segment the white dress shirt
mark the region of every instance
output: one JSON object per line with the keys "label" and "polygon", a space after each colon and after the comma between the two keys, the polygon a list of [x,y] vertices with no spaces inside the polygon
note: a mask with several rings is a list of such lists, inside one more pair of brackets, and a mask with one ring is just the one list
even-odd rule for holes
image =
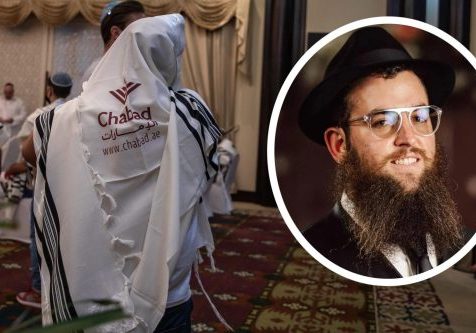
{"label": "white dress shirt", "polygon": [[5,118],[12,118],[13,122],[9,124],[4,124],[4,129],[10,138],[17,133],[21,125],[27,114],[26,113],[25,107],[23,102],[20,98],[14,97],[8,100],[4,96],[0,96],[0,117]]}

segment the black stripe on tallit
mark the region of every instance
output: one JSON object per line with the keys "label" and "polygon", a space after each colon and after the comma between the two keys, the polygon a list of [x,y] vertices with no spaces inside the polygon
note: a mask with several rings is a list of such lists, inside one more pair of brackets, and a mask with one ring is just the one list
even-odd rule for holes
{"label": "black stripe on tallit", "polygon": [[[206,119],[198,109],[194,109],[192,103],[198,101],[194,96],[188,94],[189,98],[183,97],[179,91],[175,96],[181,103],[185,105],[191,116],[198,121],[201,125],[202,138],[205,142],[205,137],[204,128],[206,128],[214,142],[213,144],[213,148],[211,152],[208,156],[208,161],[214,170],[218,171],[219,166],[213,161],[213,156],[216,150],[217,141],[219,137],[218,138],[210,132],[210,129],[208,121]],[[202,151],[203,153],[203,148]]]}
{"label": "black stripe on tallit", "polygon": [[219,167],[213,160],[213,156],[215,155],[217,148],[217,144],[215,141],[210,152],[208,156],[209,163],[211,164],[215,171],[218,171]]}
{"label": "black stripe on tallit", "polygon": [[[181,90],[177,94],[177,98],[182,97],[181,101],[185,104],[182,98],[186,98],[189,100],[189,104],[191,104],[194,111],[191,116],[198,120],[200,123],[205,124],[210,134],[214,140],[218,141],[222,135],[218,125],[213,117],[206,107],[203,105],[199,99],[186,91]],[[193,108],[193,102],[195,103],[198,109]]]}
{"label": "black stripe on tallit", "polygon": [[[43,178],[46,178],[46,155],[45,151],[46,151],[45,143],[49,138],[49,130],[47,126],[50,122],[46,121],[45,122],[45,118],[49,116],[54,117],[54,109],[53,111],[41,114],[37,117],[35,121],[37,130],[41,140],[41,145],[40,154],[37,158],[37,163],[40,170],[42,174]],[[48,130],[48,132],[45,136],[45,130]],[[47,139],[44,138],[47,136]]]}
{"label": "black stripe on tallit", "polygon": [[183,96],[178,93],[177,92],[176,97],[182,104],[186,106],[187,110],[192,118],[196,119],[201,125],[200,128],[201,128],[202,140],[205,141],[205,136],[204,129],[207,128],[208,130],[208,125],[205,119],[200,115],[198,110],[194,108],[193,107],[190,100]]}
{"label": "black stripe on tallit", "polygon": [[188,91],[184,90],[180,90],[179,93],[186,96],[196,102],[198,107],[201,109],[202,113],[206,116],[207,120],[214,129],[221,135],[221,132],[219,127],[215,119],[209,109],[204,105],[200,99],[192,94]]}
{"label": "black stripe on tallit", "polygon": [[54,110],[44,113],[37,117],[36,122],[36,127],[41,140],[40,156],[38,158],[38,166],[44,179],[45,185],[44,191],[45,196],[43,218],[43,232],[40,231],[35,219],[35,226],[42,243],[42,248],[50,275],[50,301],[51,305],[53,322],[60,322],[73,319],[78,317],[77,313],[74,307],[69,290],[60,247],[60,225],[57,210],[48,183],[46,171],[46,162],[48,143],[54,116]]}
{"label": "black stripe on tallit", "polygon": [[55,204],[47,181],[45,179],[45,205],[47,205],[50,213],[44,215],[44,223],[49,223],[51,227],[53,224],[57,233],[52,236],[56,236],[56,245],[54,250],[57,256],[54,264],[53,271],[55,274],[51,275],[52,284],[56,288],[50,288],[50,296],[52,300],[55,295],[58,302],[57,313],[56,312],[58,322],[73,319],[78,317],[71,298],[64,268],[60,246],[60,228],[59,219]]}
{"label": "black stripe on tallit", "polygon": [[[48,251],[44,250],[46,245],[43,233],[40,228],[34,214],[32,214],[36,235],[38,235],[42,248],[46,265],[47,265],[49,271],[53,270],[52,269],[52,261]],[[37,255],[37,258],[39,262],[41,267],[42,262],[41,261],[41,257]],[[38,255],[38,250],[37,253]]]}
{"label": "black stripe on tallit", "polygon": [[[213,161],[213,157],[217,149],[218,144],[217,144],[220,139],[222,134],[215,120],[210,112],[207,107],[205,107],[199,99],[186,91],[182,91],[191,101],[195,103],[199,109],[198,113],[202,119],[206,121],[208,125],[207,128],[214,141],[213,146],[208,155],[208,160],[210,164],[215,171],[218,171],[219,167],[218,164]],[[200,122],[203,124],[203,121]]]}
{"label": "black stripe on tallit", "polygon": [[182,119],[185,124],[196,140],[201,152],[205,170],[206,179],[209,180],[210,178],[207,167],[207,160],[205,156],[204,150],[198,133],[194,127],[189,123],[187,118],[179,108],[177,102],[176,105],[176,109],[177,113]]}

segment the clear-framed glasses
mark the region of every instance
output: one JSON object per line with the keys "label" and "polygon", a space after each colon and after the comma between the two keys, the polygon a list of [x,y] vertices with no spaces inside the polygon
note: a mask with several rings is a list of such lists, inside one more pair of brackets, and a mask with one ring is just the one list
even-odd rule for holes
{"label": "clear-framed glasses", "polygon": [[423,106],[419,106],[378,110],[373,111],[368,114],[358,118],[347,121],[348,126],[360,122],[365,122],[368,126],[373,134],[380,138],[387,138],[399,131],[402,125],[402,114],[406,113],[410,124],[415,133],[422,136],[429,136],[435,133],[439,127],[442,111],[442,109],[433,105],[427,105]]}

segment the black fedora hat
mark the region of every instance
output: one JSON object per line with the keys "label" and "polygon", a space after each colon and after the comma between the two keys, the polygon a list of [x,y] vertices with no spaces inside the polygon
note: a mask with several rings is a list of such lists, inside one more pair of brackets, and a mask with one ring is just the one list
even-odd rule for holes
{"label": "black fedora hat", "polygon": [[454,70],[447,64],[430,60],[418,59],[413,59],[405,49],[391,34],[381,27],[373,26],[359,29],[354,32],[330,62],[325,72],[323,80],[314,88],[310,92],[303,102],[299,112],[299,127],[311,140],[324,145],[324,133],[327,128],[337,125],[340,114],[331,108],[334,101],[355,81],[369,75],[377,70],[395,65],[401,65],[415,73],[422,81],[425,87],[431,104],[441,106],[445,100],[452,92],[455,80]]}

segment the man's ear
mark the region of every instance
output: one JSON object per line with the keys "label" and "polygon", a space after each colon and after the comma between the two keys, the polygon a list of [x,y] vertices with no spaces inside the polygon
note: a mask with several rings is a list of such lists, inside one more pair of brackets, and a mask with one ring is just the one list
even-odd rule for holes
{"label": "man's ear", "polygon": [[118,26],[113,25],[110,29],[111,41],[113,42],[118,38],[122,31]]}
{"label": "man's ear", "polygon": [[347,152],[346,147],[346,138],[345,133],[343,129],[339,127],[331,127],[326,130],[324,134],[324,139],[328,150],[332,157],[336,162],[340,164],[344,159]]}
{"label": "man's ear", "polygon": [[49,99],[51,99],[52,96],[51,96],[53,92],[52,87],[48,85],[46,85],[45,96]]}

